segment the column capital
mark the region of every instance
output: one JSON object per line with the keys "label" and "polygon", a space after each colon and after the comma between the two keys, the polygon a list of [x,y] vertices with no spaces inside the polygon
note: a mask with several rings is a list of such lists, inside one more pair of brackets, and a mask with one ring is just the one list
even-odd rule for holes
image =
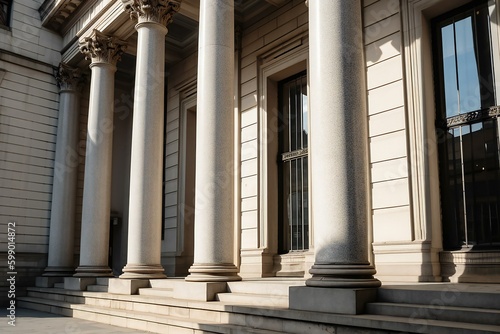
{"label": "column capital", "polygon": [[94,29],[90,37],[85,37],[79,44],[80,51],[85,55],[85,58],[91,60],[92,63],[108,63],[114,66],[120,59],[127,46],[126,42],[115,37],[108,36],[95,29]]}
{"label": "column capital", "polygon": [[176,1],[168,0],[122,0],[123,7],[130,15],[131,19],[136,20],[140,23],[147,22],[154,22],[166,26],[172,22],[172,16],[179,11],[181,0]]}
{"label": "column capital", "polygon": [[54,75],[56,79],[60,92],[65,91],[74,91],[78,92],[85,80],[84,76],[79,68],[74,68],[70,66],[63,62],[61,62],[58,68],[54,70]]}

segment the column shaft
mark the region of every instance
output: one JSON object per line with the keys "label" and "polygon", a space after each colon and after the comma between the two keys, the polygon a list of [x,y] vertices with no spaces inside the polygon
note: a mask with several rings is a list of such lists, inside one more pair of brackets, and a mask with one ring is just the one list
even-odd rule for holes
{"label": "column shaft", "polygon": [[162,192],[163,143],[164,133],[164,75],[166,26],[153,22],[143,22],[136,25],[138,37],[133,125],[131,161],[128,245],[128,254],[127,265],[123,268],[124,274],[119,278],[165,278],[161,264]]}
{"label": "column shaft", "polygon": [[234,119],[233,115],[234,85],[234,0],[202,0],[200,6],[199,45],[198,66],[196,178],[194,263],[186,280],[191,281],[222,281],[239,280],[233,257],[234,229],[233,214],[233,167],[234,162],[233,149],[233,135]]}
{"label": "column shaft", "polygon": [[80,263],[75,276],[80,277],[111,276],[112,272],[108,265],[110,222],[111,177],[112,157],[112,146],[114,99],[114,88],[116,64],[124,48],[122,42],[94,31],[94,36],[85,40],[81,47],[82,52],[92,58],[91,69],[91,82],[86,149],[86,154],[82,216]]}
{"label": "column shaft", "polygon": [[360,0],[341,0],[337,1],[309,0],[310,52],[310,90],[311,120],[310,153],[313,196],[312,197],[312,215],[314,222],[315,263],[310,271],[313,277],[307,281],[307,286],[340,287],[375,287],[380,285],[379,281],[373,278],[375,271],[368,261],[368,217],[369,213],[368,178],[368,140],[366,102],[365,65],[363,51],[361,14],[362,10]]}
{"label": "column shaft", "polygon": [[44,276],[68,276],[74,273],[74,228],[76,205],[76,194],[79,157],[77,149],[79,133],[79,102],[80,98],[79,91],[81,79],[79,70],[69,68],[67,65],[61,64],[56,78],[60,87],[60,91],[57,136],[53,182],[49,239],[48,266],[45,270]]}

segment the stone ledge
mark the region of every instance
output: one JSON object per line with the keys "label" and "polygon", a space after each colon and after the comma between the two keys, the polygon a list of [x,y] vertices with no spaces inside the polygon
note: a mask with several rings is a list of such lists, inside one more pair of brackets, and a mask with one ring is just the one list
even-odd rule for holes
{"label": "stone ledge", "polygon": [[193,282],[181,281],[179,282],[175,282],[173,292],[173,298],[180,299],[192,300],[201,301],[213,301],[216,299],[216,295],[219,293],[227,292],[227,282]]}
{"label": "stone ledge", "polygon": [[35,286],[38,287],[53,288],[55,283],[63,283],[64,281],[64,277],[50,276],[38,276],[37,278],[36,276],[36,281]]}
{"label": "stone ledge", "polygon": [[149,279],[129,279],[111,278],[110,280],[109,278],[108,293],[111,293],[129,295],[137,294],[139,288],[145,288],[150,287]]}
{"label": "stone ledge", "polygon": [[65,277],[64,280],[64,289],[69,290],[84,291],[86,290],[88,285],[91,285],[96,283],[96,278],[90,277]]}
{"label": "stone ledge", "polygon": [[290,287],[289,294],[289,308],[296,310],[352,315],[361,314],[364,310],[365,304],[376,300],[377,289],[373,288],[360,289],[338,288],[332,288],[310,287]]}

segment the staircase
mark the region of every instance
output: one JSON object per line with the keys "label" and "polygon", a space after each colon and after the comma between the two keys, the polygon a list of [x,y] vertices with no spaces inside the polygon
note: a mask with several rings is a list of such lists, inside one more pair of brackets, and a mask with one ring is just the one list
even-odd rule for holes
{"label": "staircase", "polygon": [[229,304],[253,306],[261,307],[264,306],[271,307],[288,308],[289,299],[288,296],[290,286],[303,286],[306,282],[303,280],[282,280],[270,279],[266,280],[245,281],[235,282],[228,282],[228,293],[219,293],[216,300]]}
{"label": "staircase", "polygon": [[377,302],[366,304],[365,313],[369,315],[395,317],[404,319],[409,323],[416,325],[421,333],[445,333],[449,332],[458,333],[500,333],[500,285],[476,284],[430,284],[384,286],[377,291]]}
{"label": "staircase", "polygon": [[[378,290],[378,301],[367,305],[365,314],[355,316],[288,310],[288,288],[292,285],[303,285],[304,281],[259,280],[228,283],[228,292],[217,294],[217,301],[205,302],[183,300],[171,298],[176,279],[151,280],[151,287],[139,289],[137,295],[120,295],[99,291],[72,291],[59,288],[28,288],[28,297],[18,297],[18,306],[144,331],[159,333],[261,333],[319,334],[339,332],[348,333],[446,333],[471,334],[500,333],[500,285],[442,284],[427,284],[383,287]],[[105,286],[107,280],[99,280],[96,285]],[[89,290],[100,290],[104,288],[89,286]]]}

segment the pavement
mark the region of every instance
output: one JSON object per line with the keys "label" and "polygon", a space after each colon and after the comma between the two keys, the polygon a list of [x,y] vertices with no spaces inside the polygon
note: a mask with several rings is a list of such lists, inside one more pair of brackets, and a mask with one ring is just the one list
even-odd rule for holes
{"label": "pavement", "polygon": [[3,334],[76,334],[95,334],[104,333],[108,334],[119,333],[127,333],[146,334],[147,332],[124,328],[63,316],[33,310],[17,308],[15,326],[9,325],[9,319],[7,316],[8,312],[5,307],[0,310],[0,333]]}

